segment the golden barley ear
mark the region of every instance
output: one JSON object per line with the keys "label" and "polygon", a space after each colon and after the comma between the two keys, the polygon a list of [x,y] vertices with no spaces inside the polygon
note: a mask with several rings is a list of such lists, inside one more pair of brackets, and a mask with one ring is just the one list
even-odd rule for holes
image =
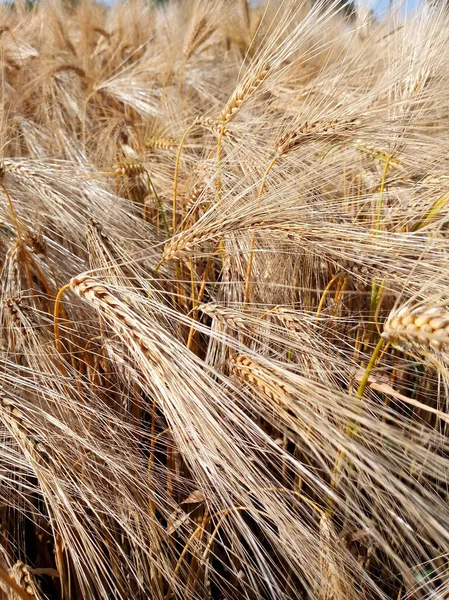
{"label": "golden barley ear", "polygon": [[26,565],[21,561],[17,561],[13,566],[12,571],[14,575],[17,582],[25,592],[30,598],[35,597],[39,598],[40,594],[35,578],[32,573],[32,569]]}
{"label": "golden barley ear", "polygon": [[268,372],[265,368],[249,358],[243,355],[232,355],[229,361],[230,370],[242,381],[250,384],[267,396],[274,402],[280,404],[284,404],[289,395],[288,391],[284,384],[272,374]]}
{"label": "golden barley ear", "polygon": [[247,80],[238,85],[236,89],[226,104],[220,115],[220,119],[223,124],[226,124],[230,122],[237,116],[246,100],[252,97],[261,86],[265,80],[269,73],[269,66],[263,66],[257,70],[254,74],[248,76]]}
{"label": "golden barley ear", "polygon": [[161,150],[164,149],[166,150],[176,148],[179,142],[176,139],[168,137],[149,137],[146,142],[146,148],[152,148]]}
{"label": "golden barley ear", "polygon": [[141,163],[137,161],[130,160],[126,160],[121,162],[117,165],[114,168],[115,173],[122,176],[131,177],[135,175],[144,174],[146,171],[145,166]]}
{"label": "golden barley ear", "polygon": [[356,119],[344,120],[335,119],[331,121],[314,121],[310,123],[306,122],[298,127],[286,132],[283,136],[276,141],[275,146],[276,153],[281,156],[299,147],[305,143],[312,141],[323,140],[334,140],[342,138],[349,133],[353,132],[360,123]]}
{"label": "golden barley ear", "polygon": [[385,322],[382,336],[388,341],[397,342],[404,345],[428,347],[438,351],[445,349],[449,343],[449,310],[447,306],[429,305],[407,306],[407,305],[396,310],[392,311]]}

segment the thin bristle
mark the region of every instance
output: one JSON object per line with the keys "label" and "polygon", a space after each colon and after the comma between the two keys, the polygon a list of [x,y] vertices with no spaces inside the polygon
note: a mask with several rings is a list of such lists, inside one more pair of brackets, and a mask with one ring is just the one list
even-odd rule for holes
{"label": "thin bristle", "polygon": [[110,3],[20,0],[0,6],[1,117],[0,198],[0,598],[7,600],[410,600],[449,599],[449,511],[447,477],[449,470],[449,156],[447,151],[449,128],[449,11],[444,3],[428,2],[407,14],[393,3],[383,15],[360,2],[205,0]]}

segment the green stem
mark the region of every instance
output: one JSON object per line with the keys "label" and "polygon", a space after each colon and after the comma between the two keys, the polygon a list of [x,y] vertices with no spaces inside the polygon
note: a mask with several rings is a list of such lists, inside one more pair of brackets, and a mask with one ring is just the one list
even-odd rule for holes
{"label": "green stem", "polygon": [[365,370],[364,374],[360,383],[356,394],[358,399],[361,400],[372,370],[375,365],[378,355],[384,344],[385,340],[382,338],[380,338],[372,354],[369,362]]}

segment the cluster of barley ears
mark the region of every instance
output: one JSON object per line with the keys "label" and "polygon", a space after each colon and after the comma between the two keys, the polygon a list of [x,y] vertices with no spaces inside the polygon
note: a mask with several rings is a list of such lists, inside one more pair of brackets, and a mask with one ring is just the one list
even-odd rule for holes
{"label": "cluster of barley ears", "polygon": [[20,1],[0,7],[1,117],[0,228],[0,598],[174,600],[440,600],[449,597],[449,243],[449,17],[443,9],[428,7],[402,22],[399,11],[382,20],[349,14],[332,3],[271,0],[255,6],[245,0],[185,0],[162,5],[135,0],[108,8],[87,0],[74,5],[57,0],[30,6]]}

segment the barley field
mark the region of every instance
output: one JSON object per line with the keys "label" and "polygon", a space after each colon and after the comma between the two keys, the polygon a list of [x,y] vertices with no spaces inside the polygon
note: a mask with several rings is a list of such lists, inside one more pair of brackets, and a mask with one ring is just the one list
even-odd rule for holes
{"label": "barley field", "polygon": [[7,600],[445,600],[449,595],[449,17],[445,5],[427,5],[405,20],[399,8],[382,17],[330,1],[272,0],[255,6],[245,0],[172,0],[162,4],[133,0],[107,8],[91,0],[24,2],[0,5],[1,118],[0,125],[0,598]]}

